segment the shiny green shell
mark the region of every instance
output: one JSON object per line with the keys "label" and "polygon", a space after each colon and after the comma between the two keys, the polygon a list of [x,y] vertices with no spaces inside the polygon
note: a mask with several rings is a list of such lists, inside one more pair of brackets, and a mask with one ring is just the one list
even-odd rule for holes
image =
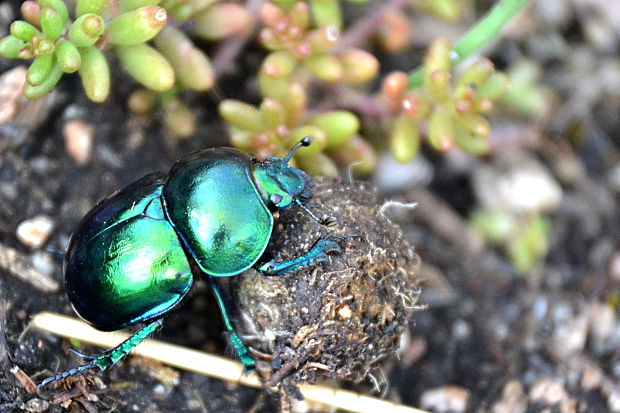
{"label": "shiny green shell", "polygon": [[167,311],[180,301],[192,285],[192,275],[189,263],[174,229],[165,216],[161,199],[161,194],[165,178],[164,174],[153,174],[145,177],[101,202],[84,217],[71,240],[65,260],[65,284],[71,303],[78,314],[100,330],[109,331],[153,318]]}
{"label": "shiny green shell", "polygon": [[171,170],[163,191],[163,197],[169,221],[174,225],[186,247],[202,271],[212,276],[233,276],[252,266],[264,252],[271,236],[274,220],[253,180],[252,167],[256,161],[246,153],[230,148],[216,148],[196,152],[178,162]]}

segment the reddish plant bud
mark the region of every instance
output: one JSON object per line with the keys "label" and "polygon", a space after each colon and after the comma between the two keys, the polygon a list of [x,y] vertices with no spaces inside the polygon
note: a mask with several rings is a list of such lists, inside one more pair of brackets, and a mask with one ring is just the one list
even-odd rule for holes
{"label": "reddish plant bud", "polygon": [[267,56],[263,62],[261,69],[261,73],[271,78],[277,78],[289,76],[295,68],[297,64],[295,57],[291,53],[284,51],[276,51],[278,52],[273,52]]}
{"label": "reddish plant bud", "polygon": [[304,33],[303,29],[297,26],[290,26],[286,34],[287,38],[291,41],[297,41],[301,39]]}
{"label": "reddish plant bud", "polygon": [[260,133],[255,135],[254,134],[253,141],[256,147],[265,147],[270,144],[270,140],[268,134],[266,133]]}
{"label": "reddish plant bud", "polygon": [[328,25],[313,31],[308,35],[308,39],[311,45],[313,53],[319,53],[324,52],[328,50],[336,44],[338,40],[340,35],[339,31],[337,27],[333,25]]}
{"label": "reddish plant bud", "polygon": [[474,94],[472,89],[469,93],[465,94],[455,100],[455,109],[457,113],[461,114],[465,114],[469,112],[473,109],[474,105]]}
{"label": "reddish plant bud", "polygon": [[290,131],[289,127],[288,126],[283,124],[284,125],[279,125],[276,129],[276,133],[280,139],[285,139],[289,133]]}
{"label": "reddish plant bud", "polygon": [[475,105],[477,111],[481,113],[489,113],[494,110],[494,105],[492,101],[491,100],[486,98],[481,98],[483,99],[476,100]]}
{"label": "reddish plant bud", "polygon": [[30,46],[24,46],[18,53],[17,57],[21,59],[32,59],[35,55],[34,51],[33,50]]}
{"label": "reddish plant bud", "polygon": [[279,25],[283,23],[288,26],[290,23],[288,16],[276,5],[270,2],[266,2],[261,6],[260,11],[260,17],[262,22],[267,26],[274,28]]}
{"label": "reddish plant bud", "polygon": [[429,103],[418,94],[410,94],[403,98],[401,102],[401,112],[406,116],[418,120],[422,118],[427,114],[429,107]]}
{"label": "reddish plant bud", "polygon": [[311,56],[312,54],[312,49],[310,45],[307,41],[302,41],[294,45],[291,51],[295,57],[301,60],[305,59]]}
{"label": "reddish plant bud", "polygon": [[400,102],[407,88],[408,80],[407,73],[400,71],[393,71],[386,75],[383,80],[381,88],[383,94],[389,101],[396,102]]}
{"label": "reddish plant bud", "polygon": [[403,13],[397,10],[389,10],[383,15],[378,34],[379,40],[384,49],[389,52],[394,53],[402,51],[408,47],[411,43],[411,22]]}
{"label": "reddish plant bud", "polygon": [[287,23],[289,22],[283,21],[272,27],[277,36],[284,38],[282,39],[286,39],[286,36],[291,25]]}
{"label": "reddish plant bud", "polygon": [[22,3],[20,10],[22,15],[24,19],[35,26],[40,27],[40,19],[41,7],[34,1],[29,0]]}
{"label": "reddish plant bud", "polygon": [[310,9],[307,3],[303,2],[297,2],[292,8],[289,13],[289,17],[293,25],[297,26],[303,30],[307,28],[309,24],[310,14]]}
{"label": "reddish plant bud", "polygon": [[272,29],[268,28],[263,28],[259,33],[258,38],[260,43],[266,48],[270,50],[276,50],[282,48],[282,43],[280,39],[276,36]]}

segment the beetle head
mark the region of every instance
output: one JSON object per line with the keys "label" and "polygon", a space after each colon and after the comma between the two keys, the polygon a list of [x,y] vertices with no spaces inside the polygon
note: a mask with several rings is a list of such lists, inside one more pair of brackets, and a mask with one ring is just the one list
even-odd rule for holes
{"label": "beetle head", "polygon": [[267,158],[265,161],[259,162],[254,166],[253,173],[254,179],[261,195],[266,202],[272,206],[279,209],[288,207],[294,202],[298,203],[310,197],[310,188],[312,184],[308,175],[304,172],[296,168],[290,166],[288,163],[296,150],[303,146],[308,146],[312,142],[311,138],[307,136],[297,143],[287,155],[283,158]]}

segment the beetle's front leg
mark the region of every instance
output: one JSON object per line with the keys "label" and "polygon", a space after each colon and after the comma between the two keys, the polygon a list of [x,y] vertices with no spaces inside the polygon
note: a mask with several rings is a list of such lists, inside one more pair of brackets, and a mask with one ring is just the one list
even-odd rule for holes
{"label": "beetle's front leg", "polygon": [[342,248],[336,241],[346,238],[357,236],[357,234],[344,235],[346,236],[334,237],[328,235],[317,240],[310,250],[306,253],[300,256],[290,260],[280,262],[276,262],[274,259],[258,264],[255,268],[266,275],[273,276],[281,276],[300,268],[313,266],[328,259],[328,255],[337,255],[342,252]]}

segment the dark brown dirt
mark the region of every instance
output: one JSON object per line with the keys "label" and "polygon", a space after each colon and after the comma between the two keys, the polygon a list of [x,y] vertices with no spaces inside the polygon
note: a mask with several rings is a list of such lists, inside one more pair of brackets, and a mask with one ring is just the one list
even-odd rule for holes
{"label": "dark brown dirt", "polygon": [[[491,57],[501,68],[525,56],[533,59],[543,68],[542,82],[555,90],[558,98],[552,114],[540,122],[494,119],[493,153],[488,158],[474,159],[458,154],[442,155],[422,153],[430,163],[432,179],[389,193],[386,197],[406,202],[425,202],[416,209],[389,209],[393,221],[401,226],[404,239],[415,248],[423,263],[418,274],[425,279],[419,303],[429,307],[410,316],[397,357],[389,357],[370,378],[359,383],[339,383],[361,392],[420,407],[428,390],[449,385],[468,394],[467,412],[620,412],[620,333],[618,308],[620,300],[620,220],[619,215],[620,161],[620,94],[618,84],[618,12],[613,1],[556,2],[541,0],[519,22]],[[96,105],[85,100],[76,77],[69,75],[52,97],[39,104],[21,104],[21,115],[9,124],[0,125],[0,246],[15,249],[62,285],[61,255],[78,220],[99,200],[147,173],[167,170],[175,160],[194,149],[226,144],[225,129],[216,116],[216,96],[189,97],[202,125],[194,138],[178,143],[168,137],[155,117],[137,117],[126,113],[124,101],[134,86],[115,71],[115,92],[106,104]],[[563,198],[550,214],[549,254],[527,276],[516,273],[500,249],[471,242],[466,218],[479,207],[473,184],[475,172],[504,153],[518,150],[542,163],[562,189]],[[179,382],[161,379],[175,373],[130,357],[101,377],[107,387],[96,391],[98,401],[87,401],[89,394],[75,393],[74,411],[159,412],[275,412],[280,404],[265,393],[186,372],[179,373]],[[36,411],[59,412],[67,410],[60,404],[49,404],[27,392],[11,372],[15,365],[35,380],[80,364],[79,358],[67,350],[75,346],[56,337],[27,329],[30,317],[42,310],[73,314],[64,292],[42,292],[0,268],[0,412]],[[221,322],[206,283],[198,279],[191,295],[157,335],[159,339],[229,356]],[[71,118],[93,125],[95,137],[91,160],[80,167],[66,152],[61,128]],[[240,56],[237,73],[220,81],[220,95],[257,101],[249,73],[260,61],[261,53],[250,47]],[[51,217],[55,227],[43,248],[31,249],[16,239],[17,224],[41,213]],[[395,57],[382,56],[383,68],[408,68],[418,62],[425,36],[423,31],[417,32],[417,49]],[[364,370],[364,364],[326,364],[331,375],[345,367]],[[313,380],[313,369],[301,368],[298,378]],[[15,65],[0,59],[0,75]],[[356,251],[356,239],[345,241],[346,250]],[[102,349],[82,345],[80,352],[95,353]],[[274,351],[284,351],[289,342],[275,343]],[[6,27],[12,16],[0,16],[0,27]],[[11,1],[11,11],[15,15],[19,1]],[[301,300],[324,297],[302,295]]]}

